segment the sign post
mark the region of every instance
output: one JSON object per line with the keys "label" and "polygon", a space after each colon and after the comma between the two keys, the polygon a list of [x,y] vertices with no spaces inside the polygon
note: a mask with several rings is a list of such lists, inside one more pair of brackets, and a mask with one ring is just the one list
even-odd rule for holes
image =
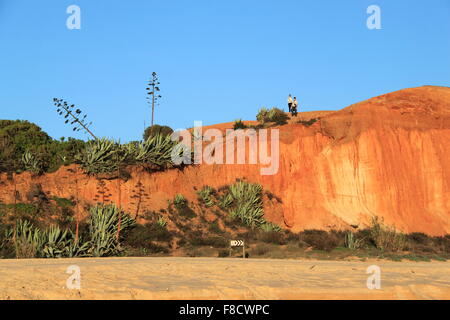
{"label": "sign post", "polygon": [[231,253],[232,247],[242,247],[243,256],[241,257],[245,258],[245,245],[244,240],[231,240],[230,243],[229,255],[231,256]]}

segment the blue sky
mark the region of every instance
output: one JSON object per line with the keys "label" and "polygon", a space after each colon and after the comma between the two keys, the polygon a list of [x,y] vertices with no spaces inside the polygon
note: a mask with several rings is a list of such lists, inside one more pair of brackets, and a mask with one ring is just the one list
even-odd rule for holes
{"label": "blue sky", "polygon": [[[338,1],[197,0],[190,1],[178,0],[167,1],[59,0],[0,0],[0,119],[26,119],[36,123],[55,138],[72,135],[71,129],[57,116],[52,104],[52,97],[64,98],[87,113],[96,134],[126,141],[140,139],[144,126],[150,122],[150,109],[146,102],[145,84],[154,70],[160,77],[163,98],[156,112],[156,122],[176,128],[192,127],[194,120],[202,120],[205,125],[242,119],[254,119],[259,108],[276,106],[284,108],[287,94],[291,93],[299,98],[301,111],[340,109],[351,104],[383,93],[426,84],[450,86],[450,0],[409,1],[359,0]],[[81,30],[70,30],[66,28],[67,7],[73,3],[81,8]],[[368,30],[366,8],[373,3],[381,8],[381,30]],[[88,137],[80,133],[74,136],[84,139]]]}

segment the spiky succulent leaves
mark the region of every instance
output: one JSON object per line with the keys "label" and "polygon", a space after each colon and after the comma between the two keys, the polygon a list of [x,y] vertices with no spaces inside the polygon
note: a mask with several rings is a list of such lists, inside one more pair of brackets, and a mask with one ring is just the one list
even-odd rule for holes
{"label": "spiky succulent leaves", "polygon": [[42,248],[45,242],[45,235],[37,228],[32,225],[29,221],[25,220],[18,220],[16,224],[11,233],[12,239],[10,239],[14,244],[16,253],[16,257],[20,258],[23,257],[27,258],[36,257],[40,257],[42,252]]}
{"label": "spiky succulent leaves", "polygon": [[262,186],[258,184],[253,184],[241,181],[234,184],[229,187],[229,193],[233,199],[233,205],[229,213],[232,218],[238,218],[245,224],[253,228],[258,227],[265,223],[264,217],[262,197]]}
{"label": "spiky succulent leaves", "polygon": [[89,141],[83,151],[76,156],[76,162],[80,164],[85,173],[92,175],[93,174],[108,173],[115,172],[120,165],[124,163],[125,159],[129,157],[128,153],[128,149],[122,148],[118,142],[105,138],[98,139]]}
{"label": "spiky succulent leaves", "polygon": [[212,187],[208,186],[204,186],[201,190],[197,192],[198,195],[200,199],[206,206],[207,207],[211,207],[215,204],[212,196],[214,192],[214,190]]}
{"label": "spiky succulent leaves", "polygon": [[[118,227],[119,215],[119,209],[114,205],[97,205],[99,206],[92,207],[90,211],[91,215],[89,228],[90,236],[90,247],[88,251],[92,256],[97,257],[117,255],[120,251],[119,243],[116,236]],[[121,223],[121,231],[125,230],[131,227],[136,222],[127,214],[122,214]]]}
{"label": "spiky succulent leaves", "polygon": [[[172,141],[170,135],[162,135],[158,134],[158,135],[151,136],[144,142],[139,143],[136,148],[135,154],[135,158],[136,162],[143,164],[148,164],[156,166],[161,168],[165,168],[173,166],[172,159],[172,151],[176,146],[179,142]],[[182,154],[182,150],[180,150],[180,155]]]}
{"label": "spiky succulent leaves", "polygon": [[28,151],[26,151],[22,156],[22,162],[24,166],[25,170],[30,171],[34,173],[39,174],[42,172],[42,167],[40,162],[35,156],[35,155]]}
{"label": "spiky succulent leaves", "polygon": [[48,258],[60,258],[65,256],[66,248],[68,246],[72,239],[69,238],[67,230],[63,231],[57,226],[53,226],[44,232],[45,239],[45,243],[42,249],[42,253],[43,257]]}
{"label": "spiky succulent leaves", "polygon": [[233,203],[233,198],[231,194],[227,193],[226,194],[222,196],[219,200],[218,205],[222,210],[227,210]]}
{"label": "spiky succulent leaves", "polygon": [[83,236],[79,236],[78,241],[74,240],[76,239],[75,235],[71,230],[70,232],[70,236],[71,240],[68,244],[64,249],[64,256],[69,258],[76,257],[88,257],[89,255],[90,241],[84,241],[82,237]]}

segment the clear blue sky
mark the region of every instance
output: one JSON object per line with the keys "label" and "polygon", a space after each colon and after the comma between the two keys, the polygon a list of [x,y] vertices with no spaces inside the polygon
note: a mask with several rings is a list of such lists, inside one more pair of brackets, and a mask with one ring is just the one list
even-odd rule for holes
{"label": "clear blue sky", "polygon": [[[26,119],[36,123],[55,138],[73,135],[56,113],[52,105],[52,97],[61,97],[75,104],[88,114],[96,134],[128,141],[141,138],[144,122],[150,123],[150,110],[146,102],[145,86],[153,70],[159,74],[163,98],[156,112],[156,122],[176,128],[192,127],[194,120],[201,120],[206,124],[232,121],[237,118],[254,119],[258,108],[276,106],[285,108],[287,93],[298,96],[301,110],[339,109],[355,102],[398,89],[428,84],[450,86],[450,0],[374,0],[318,1],[230,0],[176,0],[170,1],[142,0],[124,1],[102,0],[39,0],[0,0],[0,119]],[[66,25],[66,7],[76,3],[81,9],[81,30],[67,30]],[[381,30],[370,30],[366,27],[367,7],[376,3],[381,9]],[[88,138],[83,133],[75,137]]]}

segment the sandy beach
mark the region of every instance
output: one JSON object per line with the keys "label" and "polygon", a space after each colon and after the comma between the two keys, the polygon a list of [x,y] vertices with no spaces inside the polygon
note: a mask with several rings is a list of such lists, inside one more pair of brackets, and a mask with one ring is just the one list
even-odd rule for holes
{"label": "sandy beach", "polygon": [[[246,299],[450,299],[450,262],[330,261],[202,258],[160,257],[162,258],[106,258],[60,259],[0,260],[0,299]],[[371,264],[381,267],[381,289],[368,289],[366,283],[368,276],[366,270]],[[80,268],[81,289],[70,289],[66,287],[66,281],[71,275],[65,272],[73,264]]]}

